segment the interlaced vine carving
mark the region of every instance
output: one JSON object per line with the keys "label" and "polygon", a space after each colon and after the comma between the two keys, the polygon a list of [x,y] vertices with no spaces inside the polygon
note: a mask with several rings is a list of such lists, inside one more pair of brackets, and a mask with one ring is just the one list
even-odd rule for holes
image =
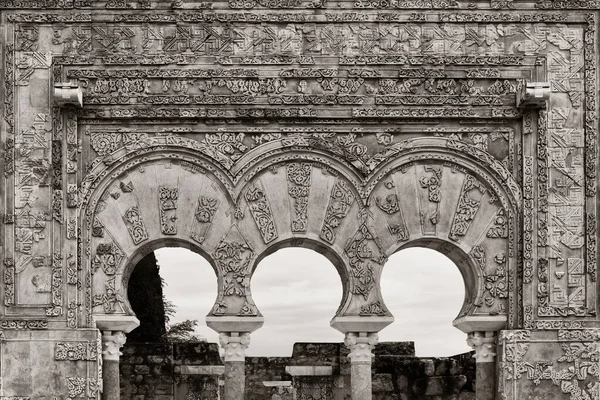
{"label": "interlaced vine carving", "polygon": [[248,204],[252,215],[265,243],[268,243],[274,240],[278,237],[270,206],[268,200],[264,191],[257,186],[252,186],[246,191],[245,198]]}
{"label": "interlaced vine carving", "polygon": [[321,231],[320,237],[328,243],[333,244],[335,240],[337,230],[349,212],[352,205],[354,203],[355,197],[345,181],[337,179],[331,191],[329,204],[326,211],[325,217]]}
{"label": "interlaced vine carving", "polygon": [[288,192],[294,203],[294,207],[295,215],[292,220],[292,232],[306,232],[307,228],[308,212],[308,201],[311,183],[311,176],[312,168],[310,164],[306,163],[292,163],[287,165]]}
{"label": "interlaced vine carving", "polygon": [[178,196],[179,198],[179,189],[160,186],[159,189],[159,198],[160,208],[159,206],[160,216],[161,232],[166,235],[177,235],[177,213],[176,215]]}
{"label": "interlaced vine carving", "polygon": [[470,192],[476,189],[482,193],[486,193],[486,188],[476,178],[471,175],[466,175],[460,195],[459,200],[452,224],[450,229],[449,238],[455,241],[459,241],[467,232],[471,223],[475,217],[480,205],[480,200],[475,199],[470,196]]}

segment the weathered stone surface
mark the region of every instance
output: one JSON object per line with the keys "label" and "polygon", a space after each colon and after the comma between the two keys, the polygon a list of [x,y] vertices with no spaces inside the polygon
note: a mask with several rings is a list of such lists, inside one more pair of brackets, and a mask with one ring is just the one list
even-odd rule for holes
{"label": "weathered stone surface", "polygon": [[372,393],[384,392],[388,393],[392,392],[393,394],[394,388],[393,383],[392,374],[374,374],[372,381]]}
{"label": "weathered stone surface", "polygon": [[415,356],[415,346],[414,342],[407,341],[409,342],[379,342],[373,350],[373,354],[377,356],[387,355],[400,356]]}
{"label": "weathered stone surface", "polygon": [[[220,332],[250,333],[264,322],[250,288],[252,274],[262,257],[283,246],[306,246],[327,255],[338,269],[345,291],[333,325],[345,334],[373,333],[392,321],[379,289],[381,272],[388,257],[402,247],[423,246],[438,250],[453,260],[465,278],[466,297],[455,325],[476,339],[477,359],[495,364],[501,378],[485,372],[495,396],[510,399],[595,397],[599,383],[598,373],[573,373],[561,360],[580,365],[589,362],[587,348],[600,327],[597,317],[598,37],[598,0],[520,2],[512,0],[353,1],[301,0],[280,1],[44,0],[7,0],[0,2],[3,27],[0,43],[2,51],[0,145],[2,149],[1,245],[3,293],[1,329],[8,333],[2,341],[4,397],[98,398],[98,360],[56,360],[53,349],[62,336],[80,343],[105,320],[102,331],[125,332],[135,325],[127,291],[134,265],[155,248],[170,245],[184,246],[203,254],[216,269],[219,295],[206,321]],[[494,343],[501,329],[534,339],[523,341]],[[436,369],[419,368],[429,378]],[[341,374],[351,365],[340,362]],[[522,365],[536,366],[525,374]]]}
{"label": "weathered stone surface", "polygon": [[438,396],[452,394],[458,394],[468,379],[463,375],[458,375],[456,376],[438,376],[427,378],[421,378],[416,380],[413,386],[412,390],[415,395]]}

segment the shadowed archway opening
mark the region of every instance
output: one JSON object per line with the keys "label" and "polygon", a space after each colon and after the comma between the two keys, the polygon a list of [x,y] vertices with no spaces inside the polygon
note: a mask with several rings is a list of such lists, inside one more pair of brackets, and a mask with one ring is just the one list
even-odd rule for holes
{"label": "shadowed archway opening", "polygon": [[252,334],[252,343],[248,351],[248,355],[273,356],[290,356],[295,342],[341,342],[343,338],[340,333],[330,327],[330,322],[341,302],[343,288],[339,273],[328,258],[314,250],[296,247],[287,247],[278,250],[260,260],[252,278],[252,289],[253,297],[265,320],[263,327]]}
{"label": "shadowed archway opening", "polygon": [[383,269],[381,281],[381,291],[386,305],[395,318],[395,322],[379,333],[380,341],[415,341],[416,355],[422,357],[445,357],[467,352],[471,350],[466,343],[466,335],[451,324],[459,313],[465,300],[465,281],[459,269],[453,261],[440,252],[426,247],[413,247],[400,250],[391,256]]}
{"label": "shadowed archway opening", "polygon": [[[217,295],[217,280],[213,269],[209,262],[199,254],[186,248],[176,247],[162,247],[144,256],[134,267],[129,278],[128,291],[128,298],[132,309],[140,321],[140,326],[128,335],[128,340],[132,342],[148,342],[190,340],[205,340],[218,343],[218,334],[206,326],[205,317],[211,309]],[[194,331],[185,331],[185,322],[197,320],[197,325]],[[173,330],[174,325],[178,330]]]}

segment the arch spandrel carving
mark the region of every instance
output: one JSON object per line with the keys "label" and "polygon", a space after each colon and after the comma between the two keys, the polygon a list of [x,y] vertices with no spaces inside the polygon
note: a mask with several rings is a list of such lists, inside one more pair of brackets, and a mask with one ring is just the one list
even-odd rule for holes
{"label": "arch spandrel carving", "polygon": [[[516,201],[507,201],[505,194],[497,195],[498,185],[492,176],[480,182],[481,170],[471,171],[440,151],[440,156],[419,157],[421,150],[413,145],[405,155],[405,164],[395,164],[373,189],[367,208],[361,193],[365,190],[346,178],[348,168],[332,157],[266,158],[254,175],[246,175],[235,200],[231,199],[215,176],[190,167],[189,161],[167,157],[150,161],[161,149],[142,157],[141,162],[123,161],[129,170],[116,166],[110,176],[111,182],[101,195],[91,224],[92,261],[109,257],[103,251],[116,252],[119,264],[128,265],[120,254],[134,254],[140,246],[155,241],[190,241],[209,256],[218,274],[219,294],[211,315],[260,316],[251,296],[250,277],[260,254],[270,252],[272,247],[306,238],[339,255],[340,276],[347,280],[342,303],[336,316],[389,316],[379,289],[379,278],[388,255],[404,245],[418,241],[436,240],[452,243],[471,261],[460,265],[470,295],[461,314],[488,315],[506,314],[509,276],[508,239],[510,230],[503,209]],[[110,276],[95,278],[100,268],[95,267],[94,290],[99,291],[94,311],[120,312],[108,304],[106,293],[124,293]],[[117,240],[107,241],[99,237],[100,231]],[[121,250],[110,244],[123,242]],[[236,266],[229,270],[232,260]],[[116,275],[122,277],[122,268]]]}
{"label": "arch spandrel carving", "polygon": [[404,164],[380,181],[371,194],[374,226],[381,227],[378,232],[388,255],[403,247],[418,245],[433,248],[451,257],[460,270],[465,280],[467,294],[461,315],[495,315],[508,313],[509,282],[516,280],[514,273],[516,266],[509,256],[509,249],[514,248],[516,243],[509,244],[509,231],[515,231],[514,222],[509,222],[499,198],[502,194],[497,194],[471,171],[461,166],[444,161],[425,160]]}

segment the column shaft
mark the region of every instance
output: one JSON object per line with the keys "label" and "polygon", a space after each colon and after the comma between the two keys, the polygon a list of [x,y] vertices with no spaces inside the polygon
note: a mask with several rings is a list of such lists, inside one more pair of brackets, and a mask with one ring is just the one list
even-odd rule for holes
{"label": "column shaft", "polygon": [[246,332],[241,333],[237,332],[222,332],[220,335],[220,343],[224,350],[224,364],[225,368],[224,375],[224,400],[244,400],[245,394],[245,351],[248,347],[250,342],[250,334]]}
{"label": "column shaft", "polygon": [[492,362],[477,362],[476,365],[476,396],[477,400],[494,400],[495,398],[496,367],[496,363]]}
{"label": "column shaft", "polygon": [[476,396],[477,400],[494,400],[496,392],[496,337],[497,333],[494,331],[475,331],[469,333],[467,341],[468,345],[472,347],[475,351],[476,367]]}
{"label": "column shaft", "polygon": [[120,390],[119,367],[119,361],[111,360],[103,360],[103,368],[102,372],[103,376],[103,385],[102,400],[120,400]]}
{"label": "column shaft", "polygon": [[103,383],[102,400],[120,400],[119,360],[121,355],[120,348],[126,343],[126,335],[121,331],[104,331],[102,335],[102,340],[103,348],[102,352],[103,368]]}
{"label": "column shaft", "polygon": [[347,332],[345,339],[345,344],[350,350],[349,357],[351,361],[351,400],[372,400],[372,388],[371,367],[373,354],[371,352],[378,341],[378,337],[377,333],[359,332]]}
{"label": "column shaft", "polygon": [[224,366],[225,366],[224,373],[224,400],[244,400],[245,394],[245,361],[225,361]]}
{"label": "column shaft", "polygon": [[372,387],[371,362],[355,362],[351,364],[351,390],[352,400],[372,400]]}

